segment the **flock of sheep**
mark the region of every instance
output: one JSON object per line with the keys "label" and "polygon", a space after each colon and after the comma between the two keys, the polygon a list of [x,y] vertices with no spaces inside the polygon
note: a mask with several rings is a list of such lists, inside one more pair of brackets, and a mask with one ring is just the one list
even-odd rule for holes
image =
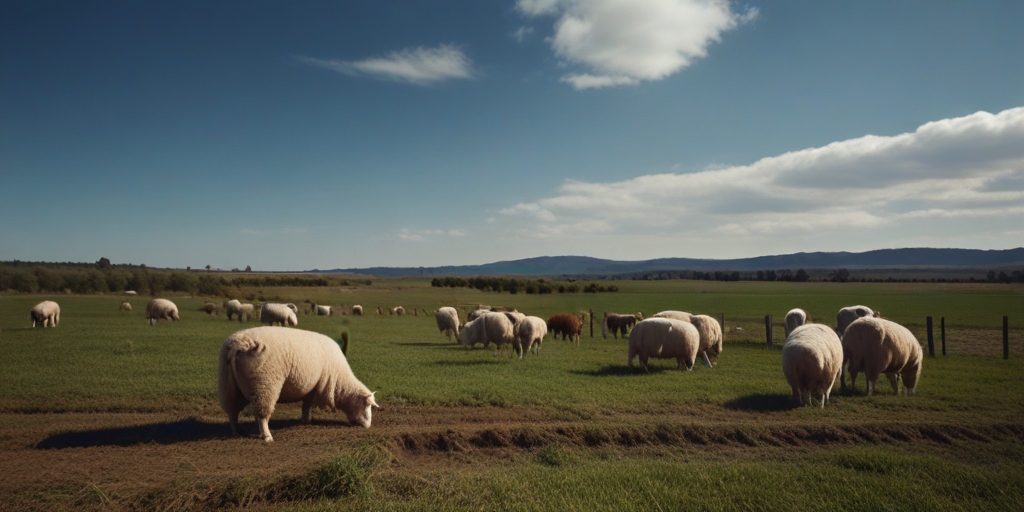
{"label": "flock of sheep", "polygon": [[[302,402],[302,421],[309,422],[311,407],[343,411],[351,423],[369,428],[373,409],[378,407],[373,393],[353,373],[345,357],[346,337],[342,346],[330,338],[314,332],[286,328],[298,324],[296,304],[267,303],[260,306],[259,319],[268,326],[239,330],[223,342],[218,358],[218,396],[234,434],[238,434],[238,414],[250,403],[263,440],[273,441],[267,424],[278,403]],[[851,388],[860,372],[866,375],[868,396],[873,394],[878,377],[884,373],[898,395],[898,379],[903,381],[907,395],[913,395],[920,374],[923,355],[920,344],[910,331],[862,305],[840,309],[836,328],[810,323],[804,310],[794,308],[785,316],[786,340],[782,352],[782,370],[798,404],[810,403],[817,397],[823,409],[837,380],[845,387],[844,366],[850,374]],[[692,370],[698,357],[711,369],[722,352],[723,333],[719,322],[714,317],[678,311],[662,311],[645,320],[641,315],[604,314],[603,330],[605,337],[610,330],[615,337],[628,335],[628,366],[638,357],[645,371],[650,358],[677,359],[677,369]],[[485,306],[468,313],[466,324],[461,323],[455,307],[442,307],[434,312],[439,332],[470,348],[477,344],[495,344],[497,350],[508,344],[521,358],[534,347],[536,354],[549,331],[577,344],[588,313],[560,313],[544,319],[514,311],[494,311]],[[155,297],[146,306],[146,318],[152,326],[159,320],[179,320],[178,308],[169,300]],[[61,310],[55,301],[43,301],[29,311],[33,325],[57,327]],[[256,306],[231,300],[222,304],[228,318],[250,319]],[[313,304],[310,310],[329,317],[332,308]],[[212,315],[219,307],[209,302],[199,309]],[[352,314],[362,314],[362,306],[355,305]],[[120,309],[132,310],[129,302],[122,302]],[[393,314],[402,314],[405,308],[392,308]]]}

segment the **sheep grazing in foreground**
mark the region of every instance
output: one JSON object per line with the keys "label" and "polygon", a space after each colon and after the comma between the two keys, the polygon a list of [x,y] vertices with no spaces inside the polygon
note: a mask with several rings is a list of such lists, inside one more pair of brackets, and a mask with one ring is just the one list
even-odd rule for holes
{"label": "sheep grazing in foreground", "polygon": [[706,315],[693,315],[690,321],[698,331],[700,344],[699,349],[699,354],[708,368],[712,368],[717,362],[723,348],[723,335],[721,327],[718,321],[713,317]]}
{"label": "sheep grazing in foreground", "polygon": [[319,316],[332,316],[332,307],[330,306],[316,305],[316,314]]}
{"label": "sheep grazing in foreground", "polygon": [[785,319],[785,332],[788,340],[789,335],[798,327],[807,323],[808,317],[805,311],[799,308],[795,308],[786,313]]}
{"label": "sheep grazing in foreground", "polygon": [[657,313],[652,317],[657,318],[668,318],[680,320],[686,322],[690,322],[693,315],[691,313],[680,311],[668,310]]}
{"label": "sheep grazing in foreground", "polygon": [[405,310],[402,306],[397,306],[393,308],[392,307],[391,312],[392,314],[400,316],[404,314]]}
{"label": "sheep grazing in foreground", "polygon": [[56,302],[52,301],[43,301],[30,309],[30,316],[32,323],[32,328],[36,327],[37,321],[45,328],[50,326],[55,327],[59,324],[60,308]]}
{"label": "sheep grazing in foreground", "polygon": [[124,303],[123,301],[119,307],[120,312],[121,311],[132,311],[132,307],[130,303],[130,302],[125,301]]}
{"label": "sheep grazing in foreground", "polygon": [[492,311],[488,308],[479,308],[473,311],[472,311],[467,314],[467,323],[474,320],[487,313]]}
{"label": "sheep grazing in foreground", "polygon": [[700,336],[696,327],[689,323],[674,319],[664,318],[652,318],[640,322],[634,327],[629,337],[628,348],[628,366],[633,367],[634,358],[639,357],[641,367],[647,371],[649,358],[669,359],[674,357],[677,361],[677,369],[692,370],[697,355],[700,342]]}
{"label": "sheep grazing in foreground", "polygon": [[208,315],[212,315],[215,313],[219,314],[220,307],[215,304],[210,302],[206,302],[198,310],[202,312],[206,312]]}
{"label": "sheep grazing in foreground", "polygon": [[836,317],[837,321],[836,332],[842,338],[847,328],[851,323],[859,318],[866,317],[880,317],[880,313],[874,311],[870,308],[858,305],[858,306],[845,307],[839,310]]}
{"label": "sheep grazing in foreground", "polygon": [[822,409],[829,400],[831,391],[841,372],[843,357],[843,347],[837,334],[830,327],[820,324],[807,324],[797,327],[789,334],[782,350],[782,369],[787,381],[791,386],[793,399],[801,404],[812,403],[812,397],[819,397]]}
{"label": "sheep grazing in foreground", "polygon": [[265,303],[260,310],[260,321],[265,324],[269,325],[280,324],[286,327],[289,325],[297,326],[297,317],[296,312],[288,308],[286,304],[274,303]]}
{"label": "sheep grazing in foreground", "polygon": [[858,373],[863,372],[867,381],[867,395],[873,395],[879,375],[885,374],[892,386],[894,394],[898,394],[898,379],[902,378],[907,395],[912,397],[919,379],[922,365],[923,353],[920,343],[908,329],[892,321],[871,317],[864,317],[854,321],[848,326],[842,339],[843,358],[851,377],[851,388],[854,387]]}
{"label": "sheep grazing in foreground", "polygon": [[536,354],[539,354],[542,342],[547,333],[547,324],[543,319],[535,316],[526,316],[514,326],[515,332],[515,340],[513,345],[521,360],[525,352],[529,352],[532,347],[536,346]]}
{"label": "sheep grazing in foreground", "polygon": [[[620,331],[623,337],[627,336],[629,331],[639,321],[637,315],[625,315],[605,312],[602,330],[603,337],[607,339],[607,335],[610,331],[617,340]],[[638,314],[641,319],[643,314]]]}
{"label": "sheep grazing in foreground", "polygon": [[274,441],[267,425],[277,403],[302,402],[302,421],[308,424],[312,407],[343,411],[352,424],[370,428],[373,408],[378,407],[373,393],[355,377],[338,343],[324,335],[308,331],[278,327],[256,327],[235,332],[225,340],[220,351],[218,365],[218,390],[220,405],[227,414],[234,435],[238,436],[238,415],[247,404],[251,404],[263,441]]}
{"label": "sheep grazing in foreground", "polygon": [[440,333],[447,336],[451,340],[453,333],[457,342],[459,333],[459,324],[458,311],[453,307],[442,307],[434,312],[435,317]]}
{"label": "sheep grazing in foreground", "polygon": [[482,343],[485,348],[490,343],[494,343],[498,351],[505,344],[512,344],[514,340],[514,330],[512,322],[502,313],[490,312],[464,325],[459,332],[458,337],[459,343],[471,348],[477,343]]}
{"label": "sheep grazing in foreground", "polygon": [[363,309],[361,305],[353,305],[352,308],[352,315],[361,316],[362,316],[363,313]]}
{"label": "sheep grazing in foreground", "polygon": [[146,309],[146,318],[151,325],[155,325],[158,320],[170,320],[177,321],[180,319],[178,310],[175,304],[169,300],[160,298],[155,298],[148,303]]}
{"label": "sheep grazing in foreground", "polygon": [[550,316],[547,322],[548,331],[553,333],[553,338],[556,338],[561,333],[563,340],[567,340],[574,341],[577,346],[579,344],[582,327],[582,322],[579,318],[572,314],[566,313],[560,313]]}

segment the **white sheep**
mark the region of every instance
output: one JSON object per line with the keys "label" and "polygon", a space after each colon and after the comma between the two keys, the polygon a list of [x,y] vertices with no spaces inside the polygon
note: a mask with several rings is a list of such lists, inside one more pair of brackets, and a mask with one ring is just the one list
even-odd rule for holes
{"label": "white sheep", "polygon": [[463,326],[458,335],[459,343],[471,347],[477,343],[482,343],[484,347],[493,342],[499,350],[503,344],[514,342],[514,329],[512,323],[504,313],[488,312]]}
{"label": "white sheep", "polygon": [[332,306],[316,305],[316,312],[318,316],[332,316]]}
{"label": "white sheep", "polygon": [[312,407],[343,411],[352,424],[370,428],[373,408],[377,406],[373,393],[355,377],[338,343],[324,335],[308,331],[278,327],[256,327],[235,332],[225,340],[220,351],[218,365],[218,390],[220,405],[227,414],[234,435],[238,436],[238,414],[247,404],[251,404],[262,438],[267,442],[274,441],[267,425],[277,403],[302,402],[302,421],[308,424]]}
{"label": "white sheep", "polygon": [[453,307],[442,307],[434,312],[435,317],[439,330],[442,335],[447,335],[450,340],[454,333],[455,340],[458,340],[459,330],[459,324],[458,311]]}
{"label": "white sheep", "polygon": [[397,306],[393,308],[392,307],[391,312],[392,314],[401,316],[402,315],[403,315],[405,311],[403,307],[401,306]]}
{"label": "white sheep", "polygon": [[820,397],[822,409],[829,399],[831,391],[841,372],[843,357],[843,349],[838,335],[830,328],[821,324],[807,324],[797,327],[789,334],[782,350],[782,369],[787,381],[791,386],[793,398],[800,404],[811,403],[812,397]]}
{"label": "white sheep", "polygon": [[261,307],[260,314],[260,321],[265,324],[272,325],[279,323],[285,327],[289,325],[297,326],[297,316],[295,311],[291,310],[286,304],[274,303],[266,303]]}
{"label": "white sheep", "polygon": [[32,323],[32,328],[36,327],[37,321],[45,328],[50,326],[55,327],[59,324],[60,308],[55,301],[43,301],[31,308],[30,312],[30,316]]}
{"label": "white sheep", "polygon": [[136,296],[137,294],[138,293],[134,290],[128,290],[124,292],[125,295],[132,296]]}
{"label": "white sheep", "polygon": [[854,387],[858,373],[863,372],[867,381],[867,395],[873,395],[879,375],[885,374],[893,388],[894,394],[898,394],[898,378],[902,377],[907,396],[913,396],[921,372],[923,353],[920,343],[910,331],[901,325],[885,319],[870,317],[862,317],[849,324],[842,339],[844,361],[851,376],[851,388]]}
{"label": "white sheep", "polygon": [[293,303],[286,303],[285,306],[293,311],[297,316],[298,312],[298,307]]}
{"label": "white sheep", "polygon": [[788,339],[789,335],[798,327],[807,323],[807,315],[805,311],[799,308],[795,308],[786,313],[785,319],[785,333]]}
{"label": "white sheep", "polygon": [[155,325],[158,320],[170,320],[177,321],[180,319],[177,307],[174,303],[169,300],[160,298],[154,298],[147,305],[145,318],[149,321],[150,325]]}
{"label": "white sheep", "polygon": [[243,303],[238,306],[237,310],[238,318],[239,322],[248,321],[254,317],[255,313],[255,308],[253,304],[249,303]]}
{"label": "white sheep", "polygon": [[361,305],[353,305],[352,308],[352,315],[361,316],[362,316],[363,313],[363,309]]}
{"label": "white sheep", "polygon": [[630,333],[628,347],[628,365],[632,368],[634,359],[639,356],[640,364],[644,371],[648,369],[648,359],[653,357],[664,359],[675,358],[677,362],[677,369],[691,370],[696,359],[700,342],[700,336],[696,327],[689,323],[674,319],[666,318],[651,318],[637,323]]}
{"label": "white sheep", "polygon": [[525,353],[530,351],[531,347],[536,346],[536,354],[539,354],[542,342],[547,333],[547,324],[544,319],[534,316],[526,316],[514,325],[515,337],[513,345],[521,360]]}
{"label": "white sheep", "polygon": [[234,315],[239,315],[238,309],[241,305],[240,301],[234,299],[224,302],[223,307],[225,311],[227,317],[229,321],[232,320]]}
{"label": "white sheep", "polygon": [[516,309],[512,311],[508,311],[502,312],[515,326],[517,324],[521,321],[526,317],[526,315],[517,311]]}
{"label": "white sheep", "polygon": [[470,322],[491,311],[489,308],[479,308],[475,310],[468,313],[467,318],[467,323]]}
{"label": "white sheep", "polygon": [[668,318],[680,320],[686,322],[690,322],[693,315],[691,313],[680,311],[668,310],[657,313],[652,316],[655,318]]}
{"label": "white sheep", "polygon": [[847,328],[851,323],[859,318],[866,317],[879,317],[880,314],[865,306],[858,305],[858,306],[845,307],[839,310],[836,317],[837,321],[836,332],[842,338]]}
{"label": "white sheep", "polygon": [[120,312],[121,311],[132,311],[132,307],[130,303],[130,302],[125,301],[124,303],[123,301],[119,307]]}
{"label": "white sheep", "polygon": [[697,330],[699,334],[700,345],[698,351],[704,362],[708,368],[712,368],[714,363],[716,363],[723,349],[723,335],[721,327],[718,321],[713,317],[706,315],[692,315],[691,322]]}

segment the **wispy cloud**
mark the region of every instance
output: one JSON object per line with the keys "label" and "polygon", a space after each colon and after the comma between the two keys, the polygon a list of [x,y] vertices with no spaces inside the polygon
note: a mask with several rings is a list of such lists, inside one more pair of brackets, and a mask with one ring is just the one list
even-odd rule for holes
{"label": "wispy cloud", "polygon": [[578,89],[584,89],[637,84],[644,80],[659,80],[675,73],[688,66],[695,60],[707,56],[708,45],[720,40],[722,33],[754,20],[758,14],[757,9],[751,8],[739,13],[733,11],[726,0],[518,0],[518,10],[528,16],[556,16],[555,32],[550,41],[555,53],[570,64],[583,66],[590,72],[566,74],[561,80]]}
{"label": "wispy cloud", "polygon": [[427,85],[451,79],[467,79],[473,77],[472,62],[458,47],[451,45],[442,45],[436,48],[428,48],[418,47],[392,52],[384,56],[355,61],[321,59],[297,55],[295,59],[300,62],[353,76],[362,76],[391,81],[403,82],[419,85]]}
{"label": "wispy cloud", "polygon": [[402,240],[412,242],[423,242],[427,240],[427,237],[462,237],[466,236],[467,232],[463,230],[457,229],[443,230],[439,229],[435,230],[424,230],[414,231],[404,228],[399,231],[397,236]]}
{"label": "wispy cloud", "polygon": [[759,243],[776,238],[812,238],[837,241],[856,234],[866,240],[875,237],[880,246],[902,246],[901,242],[924,232],[960,239],[998,233],[1024,223],[1024,106],[994,114],[985,112],[923,124],[916,131],[893,136],[866,136],[758,160],[750,165],[715,168],[688,174],[669,173],[645,175],[614,183],[565,182],[553,196],[503,209],[500,214],[521,219],[517,235],[524,238],[585,239],[600,235],[644,235],[703,243],[726,240],[733,245]]}
{"label": "wispy cloud", "polygon": [[523,42],[526,38],[534,33],[534,27],[522,26],[516,30],[512,33],[512,37],[519,42]]}

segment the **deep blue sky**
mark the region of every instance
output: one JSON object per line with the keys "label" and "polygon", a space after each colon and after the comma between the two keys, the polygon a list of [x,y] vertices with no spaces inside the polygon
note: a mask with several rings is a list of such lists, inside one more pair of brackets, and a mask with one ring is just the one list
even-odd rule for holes
{"label": "deep blue sky", "polygon": [[363,266],[471,264],[533,256],[571,254],[627,259],[680,256],[722,258],[805,251],[921,246],[999,248],[1024,246],[1024,111],[1024,20],[1023,2],[695,2],[676,0],[511,1],[205,2],[0,2],[0,259],[134,262],[150,265],[290,270]]}

